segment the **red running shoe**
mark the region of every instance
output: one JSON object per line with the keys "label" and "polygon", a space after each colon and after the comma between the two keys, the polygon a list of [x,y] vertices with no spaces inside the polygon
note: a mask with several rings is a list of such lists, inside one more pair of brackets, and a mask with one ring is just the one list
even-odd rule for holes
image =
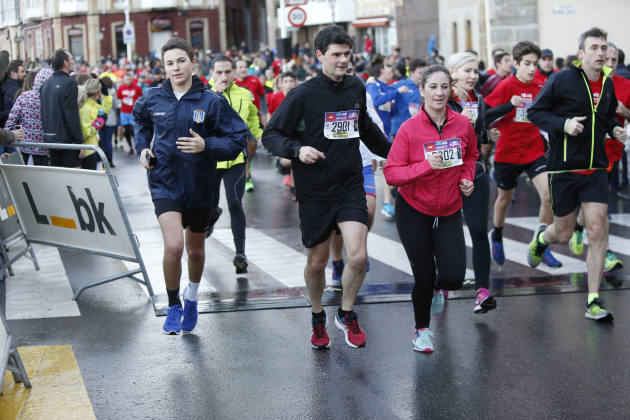
{"label": "red running shoe", "polygon": [[335,322],[337,328],[343,331],[345,336],[345,340],[348,345],[354,348],[364,347],[366,344],[366,336],[359,326],[356,313],[352,311],[340,319],[339,314],[336,315]]}
{"label": "red running shoe", "polygon": [[314,349],[325,349],[329,348],[331,344],[330,339],[327,333],[326,328],[326,317],[315,319],[312,320],[312,331],[311,344]]}

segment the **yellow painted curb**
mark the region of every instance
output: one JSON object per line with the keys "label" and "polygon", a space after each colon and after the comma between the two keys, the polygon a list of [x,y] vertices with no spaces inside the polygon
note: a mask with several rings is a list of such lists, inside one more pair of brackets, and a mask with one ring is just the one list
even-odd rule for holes
{"label": "yellow painted curb", "polygon": [[0,419],[6,420],[15,419],[23,420],[30,419],[59,419],[66,420],[77,419],[84,420],[96,418],[91,404],[77,363],[71,345],[59,345],[57,346],[41,346],[19,347],[18,350],[32,385],[31,389],[24,388],[22,384],[15,384],[11,373],[6,374],[2,390],[3,394],[0,398]]}

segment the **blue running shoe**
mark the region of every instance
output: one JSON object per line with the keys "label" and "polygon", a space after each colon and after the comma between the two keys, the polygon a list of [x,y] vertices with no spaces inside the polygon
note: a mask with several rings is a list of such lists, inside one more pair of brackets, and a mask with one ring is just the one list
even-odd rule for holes
{"label": "blue running shoe", "polygon": [[181,328],[184,334],[191,333],[195,327],[197,323],[198,317],[197,301],[192,301],[184,298],[183,322],[182,320],[181,324]]}
{"label": "blue running shoe", "polygon": [[435,290],[432,299],[431,309],[430,310],[432,315],[437,315],[442,313],[444,309],[446,295],[445,291],[441,290]]}
{"label": "blue running shoe", "polygon": [[180,333],[182,329],[182,320],[183,310],[181,305],[177,305],[169,307],[166,320],[165,321],[162,332],[167,335],[176,335]]}
{"label": "blue running shoe", "polygon": [[557,268],[562,267],[562,263],[554,257],[552,253],[551,252],[551,247],[548,247],[544,252],[542,258],[542,262],[546,265],[551,268]]}
{"label": "blue running shoe", "polygon": [[344,268],[344,264],[343,260],[339,261],[333,261],[332,264],[332,278],[331,285],[337,287],[341,287],[342,283],[342,276]]}
{"label": "blue running shoe", "polygon": [[385,218],[387,220],[391,220],[393,219],[395,215],[395,211],[393,205],[390,203],[384,203],[382,209],[381,208],[381,213]]}
{"label": "blue running shoe", "polygon": [[494,241],[492,238],[493,228],[490,232],[490,237],[492,256],[495,262],[499,265],[505,265],[505,257],[503,245],[502,241]]}

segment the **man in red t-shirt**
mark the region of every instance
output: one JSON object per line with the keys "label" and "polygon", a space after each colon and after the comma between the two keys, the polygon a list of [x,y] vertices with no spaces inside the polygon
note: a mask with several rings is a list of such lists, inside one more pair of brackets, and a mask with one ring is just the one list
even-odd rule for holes
{"label": "man in red t-shirt", "polygon": [[[494,205],[494,228],[491,233],[492,253],[496,262],[501,265],[505,262],[502,238],[502,228],[516,188],[518,176],[525,170],[535,187],[541,200],[539,214],[539,222],[546,225],[553,222],[546,168],[547,161],[545,157],[544,141],[539,129],[527,117],[527,111],[542,87],[532,82],[541,52],[539,48],[530,41],[516,43],[513,50],[513,57],[517,73],[499,83],[490,96],[485,98],[487,105],[493,108],[500,107],[506,114],[498,121],[497,125],[500,135],[496,145],[494,171],[498,189],[498,195]],[[547,249],[542,262],[551,267],[559,267],[563,265]]]}
{"label": "man in red t-shirt", "polygon": [[268,110],[267,121],[271,120],[271,117],[275,111],[282,102],[290,90],[294,88],[297,84],[297,78],[294,73],[290,72],[283,72],[278,78],[278,86],[281,91],[277,92],[270,96],[268,106]]}
{"label": "man in red t-shirt", "polygon": [[499,52],[493,57],[496,69],[496,73],[489,77],[483,84],[480,91],[483,96],[489,96],[500,82],[512,75],[512,58],[508,52]]}
{"label": "man in red t-shirt", "polygon": [[549,49],[542,49],[542,56],[540,57],[534,78],[533,83],[542,86],[545,84],[549,76],[555,72],[554,67],[553,52]]}
{"label": "man in red t-shirt", "polygon": [[[236,65],[234,82],[238,86],[248,89],[252,96],[252,100],[258,111],[260,117],[261,106],[260,101],[260,97],[264,95],[265,91],[263,86],[257,77],[248,75],[248,65],[247,61],[241,58],[236,58]],[[251,160],[256,153],[257,145],[257,141],[251,134],[248,136],[247,149],[246,182],[245,187],[246,191],[250,192],[254,191],[254,186],[251,174]]]}
{"label": "man in red t-shirt", "polygon": [[236,60],[236,69],[234,82],[239,86],[248,89],[252,94],[253,103],[257,108],[260,113],[261,107],[260,98],[264,95],[265,91],[263,85],[257,77],[248,74],[248,64],[246,60],[240,58]]}
{"label": "man in red t-shirt", "polygon": [[142,88],[133,83],[133,72],[129,71],[124,74],[123,82],[119,87],[117,91],[117,98],[121,101],[120,112],[120,126],[118,134],[119,139],[123,134],[130,147],[129,154],[134,154],[134,149],[132,141],[133,129],[133,108],[135,103],[142,94]]}

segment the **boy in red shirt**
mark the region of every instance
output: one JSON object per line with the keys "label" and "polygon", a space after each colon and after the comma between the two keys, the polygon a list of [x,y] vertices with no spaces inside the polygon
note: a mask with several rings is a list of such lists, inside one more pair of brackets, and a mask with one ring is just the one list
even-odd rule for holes
{"label": "boy in red shirt", "polygon": [[117,91],[117,98],[121,101],[120,114],[120,122],[119,137],[121,137],[121,130],[124,132],[124,136],[130,146],[129,154],[134,154],[134,149],[131,137],[133,134],[133,108],[135,103],[142,94],[142,88],[133,83],[133,72],[129,71],[124,76],[123,82],[119,87]]}
{"label": "boy in red shirt", "polygon": [[[541,200],[539,218],[541,224],[546,225],[553,222],[546,168],[547,161],[545,157],[544,141],[539,129],[527,117],[527,112],[541,88],[540,85],[532,83],[541,53],[539,47],[528,41],[516,43],[513,49],[513,58],[517,72],[499,83],[492,93],[484,99],[489,107],[499,108],[506,112],[497,125],[500,135],[496,146],[494,170],[498,188],[498,195],[494,205],[494,228],[491,232],[492,255],[497,264],[504,265],[505,259],[502,238],[502,228],[516,188],[518,176],[525,170],[534,185]],[[563,264],[554,258],[548,248],[543,257],[543,262],[550,267],[559,267]]]}

